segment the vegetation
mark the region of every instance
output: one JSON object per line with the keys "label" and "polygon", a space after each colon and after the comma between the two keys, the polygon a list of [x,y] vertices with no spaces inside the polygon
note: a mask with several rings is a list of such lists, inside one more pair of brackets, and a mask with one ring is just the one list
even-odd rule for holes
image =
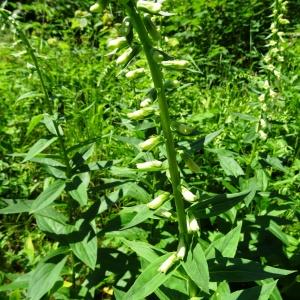
{"label": "vegetation", "polygon": [[299,88],[300,84],[300,6],[298,1],[267,0],[155,1],[132,0],[72,1],[29,0],[25,1],[4,1],[0,7],[0,132],[0,299],[79,299],[160,299],[263,300],[298,299],[300,288],[298,269],[300,264],[299,230],[300,194]]}

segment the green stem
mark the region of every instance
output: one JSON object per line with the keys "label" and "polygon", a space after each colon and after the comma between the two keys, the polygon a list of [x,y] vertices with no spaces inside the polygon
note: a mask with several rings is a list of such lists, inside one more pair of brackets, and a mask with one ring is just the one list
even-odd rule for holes
{"label": "green stem", "polygon": [[[39,64],[33,49],[30,44],[28,40],[22,30],[21,30],[15,26],[18,33],[20,37],[25,45],[28,52],[34,64],[37,71],[38,76],[41,83],[44,94],[45,100],[48,110],[51,115],[53,115],[53,109],[47,88],[46,87],[43,75],[39,66]],[[53,122],[60,146],[65,165],[66,165],[66,173],[67,177],[70,177],[71,169],[70,163],[69,160],[66,149],[64,138],[59,129],[59,126],[56,120],[53,120]]]}
{"label": "green stem", "polygon": [[131,19],[134,27],[138,35],[148,62],[153,82],[158,94],[158,99],[160,114],[161,124],[166,146],[169,169],[177,213],[179,230],[179,234],[187,241],[187,231],[186,216],[184,208],[184,204],[181,193],[180,184],[180,175],[176,158],[176,153],[172,134],[170,126],[170,120],[164,85],[163,76],[161,69],[157,62],[154,60],[153,55],[154,48],[145,28],[144,24],[133,3],[130,2],[125,5],[127,12]]}

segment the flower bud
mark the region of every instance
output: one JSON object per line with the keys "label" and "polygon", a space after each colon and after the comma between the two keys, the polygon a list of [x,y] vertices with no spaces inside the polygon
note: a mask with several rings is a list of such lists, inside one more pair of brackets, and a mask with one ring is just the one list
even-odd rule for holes
{"label": "flower bud", "polygon": [[270,86],[268,80],[265,80],[263,84],[263,88],[267,90],[268,88],[269,90]]}
{"label": "flower bud", "polygon": [[264,119],[260,119],[260,125],[262,129],[263,127],[263,129],[267,127],[267,123],[266,122]]}
{"label": "flower bud", "polygon": [[275,46],[277,43],[278,42],[274,40],[270,40],[268,46]]}
{"label": "flower bud", "polygon": [[165,192],[164,192],[158,196],[152,200],[152,201],[147,204],[147,207],[151,209],[157,209],[159,207],[169,198],[170,194],[171,193]]}
{"label": "flower bud", "polygon": [[183,260],[185,256],[186,252],[186,248],[184,239],[182,238],[180,238],[177,250],[177,253],[176,254],[178,259]]}
{"label": "flower bud", "polygon": [[127,114],[127,117],[134,120],[139,120],[144,118],[148,116],[154,112],[156,110],[152,107],[144,107],[144,108],[137,110],[133,112]]}
{"label": "flower bud", "polygon": [[265,94],[261,94],[258,98],[260,102],[263,102],[265,99]]}
{"label": "flower bud", "polygon": [[108,48],[110,49],[114,49],[119,48],[127,43],[127,41],[125,37],[116,37],[118,38],[108,40],[107,45]]}
{"label": "flower bud", "polygon": [[278,79],[282,76],[281,75],[280,71],[276,70],[274,70],[274,74]]}
{"label": "flower bud", "polygon": [[165,83],[165,88],[168,90],[172,90],[180,86],[180,82],[177,80],[166,80]]}
{"label": "flower bud", "polygon": [[160,169],[163,163],[161,161],[155,160],[151,160],[153,161],[149,161],[142,163],[140,163],[136,164],[137,169],[144,170],[146,171],[147,170]]}
{"label": "flower bud", "polygon": [[187,228],[189,233],[195,232],[199,232],[200,228],[198,223],[195,217],[193,215],[191,216],[187,219]]}
{"label": "flower bud", "polygon": [[132,70],[128,72],[125,74],[126,78],[131,79],[135,79],[139,77],[140,77],[145,74],[145,69],[143,68],[137,68],[139,69]]}
{"label": "flower bud", "polygon": [[152,14],[156,14],[160,12],[162,5],[161,3],[157,2],[153,2],[149,1],[139,0],[137,3],[137,8],[141,10],[145,11]]}
{"label": "flower bud", "polygon": [[284,62],[284,57],[279,55],[277,58],[279,60],[277,61]]}
{"label": "flower bud", "polygon": [[101,11],[101,7],[100,7],[99,3],[96,2],[96,3],[91,6],[89,10],[91,10],[89,11],[93,13],[96,12],[100,12]]}
{"label": "flower bud", "polygon": [[184,187],[182,187],[181,190],[182,195],[185,200],[189,202],[193,202],[197,200],[198,198],[198,197],[186,188]]}
{"label": "flower bud", "polygon": [[261,129],[258,133],[261,140],[265,141],[267,138],[267,134],[262,130]]}
{"label": "flower bud", "polygon": [[275,67],[274,65],[270,64],[268,66],[267,64],[267,69],[272,72],[274,71]]}
{"label": "flower bud", "polygon": [[140,107],[142,107],[143,108],[148,106],[152,103],[152,99],[150,98],[146,98],[140,103]]}
{"label": "flower bud", "polygon": [[162,273],[167,273],[167,272],[174,264],[177,260],[177,258],[176,253],[174,253],[164,261],[159,268],[158,271]]}
{"label": "flower bud", "polygon": [[282,17],[284,16],[281,14],[280,13],[278,20],[279,24],[285,25],[290,23],[289,20],[288,20]]}
{"label": "flower bud", "polygon": [[139,146],[141,150],[147,151],[152,149],[160,143],[160,137],[158,136],[154,136],[152,137],[151,137],[143,142],[140,143]]}
{"label": "flower bud", "polygon": [[185,69],[189,64],[190,63],[186,60],[169,60],[167,61],[162,61],[161,63],[163,67],[173,69]]}
{"label": "flower bud", "polygon": [[162,211],[161,212],[160,210],[159,215],[168,219],[172,217],[172,213],[166,210]]}
{"label": "flower bud", "polygon": [[271,98],[275,98],[277,95],[277,93],[275,91],[271,90],[270,91],[270,96]]}
{"label": "flower bud", "polygon": [[137,46],[133,48],[129,48],[126,50],[117,58],[116,63],[117,65],[124,64],[128,63],[139,51],[140,48]]}

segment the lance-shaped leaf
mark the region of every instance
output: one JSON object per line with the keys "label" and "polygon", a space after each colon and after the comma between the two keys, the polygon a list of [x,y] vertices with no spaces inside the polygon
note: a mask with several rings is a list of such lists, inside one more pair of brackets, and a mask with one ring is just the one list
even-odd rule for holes
{"label": "lance-shaped leaf", "polygon": [[169,258],[171,254],[167,253],[153,261],[152,263],[147,266],[145,270],[141,273],[132,286],[122,299],[126,300],[129,299],[141,300],[153,293],[171,277],[176,268],[171,269],[168,273],[163,273],[158,270],[161,265]]}
{"label": "lance-shaped leaf", "polygon": [[210,272],[211,281],[215,281],[220,282],[224,280],[228,282],[246,282],[266,279],[267,278],[274,278],[283,276],[291,274],[295,272],[295,271],[288,270],[276,268],[269,266],[264,266],[257,262],[245,259],[237,258],[229,258],[219,257],[215,259],[208,260],[208,264]]}
{"label": "lance-shaped leaf", "polygon": [[60,196],[63,191],[65,187],[65,182],[62,180],[56,180],[56,181],[47,187],[38,197],[32,204],[30,213],[33,213],[44,208],[48,206]]}
{"label": "lance-shaped leaf", "polygon": [[238,225],[224,236],[212,242],[206,250],[205,253],[207,259],[213,258],[215,255],[215,249],[216,249],[223,255],[221,256],[233,258],[235,255],[240,237],[242,223],[241,221]]}
{"label": "lance-shaped leaf", "polygon": [[222,194],[209,197],[200,200],[189,208],[190,212],[199,218],[207,218],[218,215],[228,210],[245,199],[245,197],[249,194],[250,190],[249,189],[238,193],[230,194]]}
{"label": "lance-shaped leaf", "polygon": [[60,274],[67,260],[67,256],[62,257],[61,255],[55,255],[46,260],[42,260],[35,269],[31,272],[32,274],[29,282],[28,293],[28,298],[31,300],[40,300],[43,296],[49,292],[54,285],[60,278]]}
{"label": "lance-shaped leaf", "polygon": [[30,160],[38,154],[40,153],[49,146],[55,141],[57,140],[57,137],[54,137],[50,139],[41,139],[36,142],[30,149],[24,159],[23,162],[29,161]]}
{"label": "lance-shaped leaf", "polygon": [[191,246],[191,247],[188,252],[187,256],[186,261],[182,262],[182,264],[185,270],[189,276],[197,285],[200,289],[207,293],[209,293],[209,287],[208,289],[209,281],[209,272],[207,263],[205,255],[200,244],[198,242],[195,246]]}

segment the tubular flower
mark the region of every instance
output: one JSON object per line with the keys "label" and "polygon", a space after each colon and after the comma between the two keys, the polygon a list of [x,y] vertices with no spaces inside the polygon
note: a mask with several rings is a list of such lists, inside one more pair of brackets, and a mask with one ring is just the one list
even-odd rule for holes
{"label": "tubular flower", "polygon": [[96,3],[92,5],[89,10],[91,11],[89,12],[99,12],[101,9],[100,5],[97,3]]}
{"label": "tubular flower", "polygon": [[129,48],[125,51],[117,58],[116,63],[118,65],[125,63],[126,63],[131,59],[133,54],[133,49],[131,48]]}
{"label": "tubular flower", "polygon": [[156,14],[160,12],[161,10],[162,4],[158,2],[153,2],[149,1],[139,0],[137,3],[137,8],[141,10],[145,11],[152,14]]}
{"label": "tubular flower", "polygon": [[199,232],[200,228],[198,223],[195,217],[193,216],[191,216],[188,221],[187,224],[188,232],[190,233],[195,232]]}
{"label": "tubular flower", "polygon": [[164,192],[158,196],[152,200],[152,201],[147,204],[147,207],[151,209],[156,209],[162,205],[168,198],[170,194],[171,193],[165,192]]}
{"label": "tubular flower", "polygon": [[151,137],[143,142],[142,141],[139,145],[139,148],[142,150],[150,150],[152,149],[160,143],[160,137],[158,136],[153,136]]}
{"label": "tubular flower", "polygon": [[125,74],[126,78],[131,79],[135,79],[143,75],[144,73],[145,75],[145,69],[143,68],[139,68],[128,72]]}
{"label": "tubular flower", "polygon": [[143,107],[141,108],[149,106],[152,102],[152,99],[150,98],[146,98],[140,103],[140,107]]}
{"label": "tubular flower", "polygon": [[266,133],[262,130],[261,129],[258,133],[261,140],[265,141],[267,138],[268,137]]}
{"label": "tubular flower", "polygon": [[138,120],[142,119],[147,116],[153,113],[156,110],[152,107],[147,107],[140,109],[133,112],[127,114],[127,117],[134,120]]}
{"label": "tubular flower", "polygon": [[185,200],[189,202],[193,202],[197,200],[198,198],[198,197],[186,188],[184,187],[182,187],[181,190],[182,195]]}
{"label": "tubular flower", "polygon": [[186,248],[185,244],[184,239],[181,238],[179,242],[176,255],[178,259],[183,260],[186,254]]}
{"label": "tubular flower", "polygon": [[260,102],[264,102],[265,98],[265,94],[261,94],[258,98]]}
{"label": "tubular flower", "polygon": [[177,259],[177,257],[176,253],[174,253],[162,263],[158,270],[159,272],[163,273],[167,273],[168,270],[173,266]]}
{"label": "tubular flower", "polygon": [[149,161],[142,163],[140,163],[136,164],[137,169],[143,170],[147,170],[158,169],[162,166],[162,162],[157,160],[151,160],[153,161]]}
{"label": "tubular flower", "polygon": [[161,62],[162,66],[166,68],[179,69],[185,69],[189,64],[190,63],[186,60],[170,60],[166,61],[163,61]]}
{"label": "tubular flower", "polygon": [[124,37],[116,37],[118,38],[108,40],[107,45],[108,48],[111,49],[115,49],[120,47],[126,44],[127,42],[126,38]]}

